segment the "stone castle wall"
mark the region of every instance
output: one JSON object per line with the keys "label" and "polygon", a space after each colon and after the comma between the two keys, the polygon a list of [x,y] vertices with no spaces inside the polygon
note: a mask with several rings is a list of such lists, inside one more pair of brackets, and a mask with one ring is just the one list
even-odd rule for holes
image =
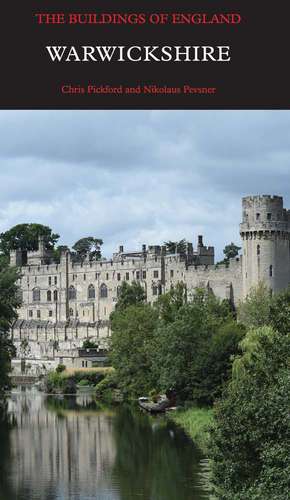
{"label": "stone castle wall", "polygon": [[199,235],[197,250],[189,243],[185,254],[167,254],[164,247],[154,246],[147,248],[144,244],[141,251],[125,252],[123,246],[108,260],[75,262],[72,254],[68,252],[62,254],[59,265],[53,262],[40,241],[38,252],[28,253],[26,262],[23,266],[21,252],[15,250],[11,255],[11,264],[21,266],[21,276],[20,285],[23,296],[23,304],[19,311],[19,318],[13,327],[11,333],[18,352],[18,359],[24,356],[23,352],[24,338],[30,343],[26,358],[57,364],[65,359],[68,365],[73,366],[78,348],[82,346],[83,341],[88,338],[97,341],[101,348],[105,346],[110,335],[109,318],[118,299],[118,291],[123,281],[130,283],[137,280],[145,290],[148,302],[152,303],[162,294],[181,281],[186,285],[189,300],[196,288],[206,288],[222,299],[228,299],[235,305],[260,281],[264,281],[273,292],[286,288],[290,280],[290,250],[289,243],[290,211],[283,208],[283,198],[276,196],[252,196],[243,198],[243,217],[240,229],[243,246],[243,256],[230,260],[229,266],[214,264],[214,247],[205,247]]}

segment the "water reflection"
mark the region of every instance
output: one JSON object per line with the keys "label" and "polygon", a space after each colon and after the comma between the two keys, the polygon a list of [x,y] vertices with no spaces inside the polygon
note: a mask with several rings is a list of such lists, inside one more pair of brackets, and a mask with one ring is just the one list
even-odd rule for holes
{"label": "water reflection", "polygon": [[35,390],[13,393],[9,399],[7,412],[2,415],[0,426],[1,453],[0,458],[0,500],[176,500],[199,500],[208,496],[198,487],[198,475],[201,470],[199,463],[201,458],[191,443],[182,433],[164,419],[150,418],[139,411],[124,407],[117,410],[107,409],[96,404],[90,395],[60,398],[51,396],[44,396]]}

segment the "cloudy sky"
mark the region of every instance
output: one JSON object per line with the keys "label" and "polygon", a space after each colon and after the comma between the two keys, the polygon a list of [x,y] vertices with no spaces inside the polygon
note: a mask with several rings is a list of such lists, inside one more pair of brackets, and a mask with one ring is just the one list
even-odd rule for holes
{"label": "cloudy sky", "polygon": [[198,234],[203,234],[205,243],[216,246],[216,257],[221,258],[224,245],[230,241],[239,242],[238,226],[241,215],[241,196],[251,194],[279,194],[284,196],[286,206],[290,207],[289,179],[290,167],[290,111],[35,111],[0,111],[0,233],[21,222],[36,222],[46,224],[61,235],[60,243],[71,245],[79,238],[90,235],[104,238],[103,254],[108,257],[122,243],[126,249],[137,249],[143,244],[159,244],[168,239],[177,240],[184,238],[195,243]]}

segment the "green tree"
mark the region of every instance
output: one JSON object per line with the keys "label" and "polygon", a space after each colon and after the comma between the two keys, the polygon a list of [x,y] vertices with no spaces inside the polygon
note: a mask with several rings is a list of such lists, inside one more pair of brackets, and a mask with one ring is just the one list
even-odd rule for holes
{"label": "green tree", "polygon": [[290,334],[283,335],[266,326],[249,330],[241,345],[243,353],[233,364],[233,380],[228,386],[221,401],[215,406],[215,424],[211,434],[211,451],[213,483],[217,498],[225,500],[242,500],[249,498],[256,500],[287,500],[289,491],[290,463],[290,430],[289,425],[290,383],[289,364]]}
{"label": "green tree", "polygon": [[133,305],[144,304],[146,299],[146,295],[144,289],[139,282],[134,281],[130,284],[124,281],[123,281],[120,287],[118,297],[118,301],[115,310],[118,311],[126,309],[128,306]]}
{"label": "green tree", "polygon": [[[238,352],[238,344],[241,338],[242,328],[234,323],[229,305],[217,299],[206,291],[198,290],[194,297],[192,302],[177,308],[175,318],[169,314],[169,321],[161,319],[154,338],[152,358],[154,378],[158,381],[158,387],[165,392],[172,387],[176,390],[180,399],[194,400],[201,404],[208,404],[212,401],[217,392],[221,390],[221,386],[229,376],[231,364],[231,356]],[[216,369],[211,365],[216,362]],[[230,321],[228,328],[224,326]]]}
{"label": "green tree", "polygon": [[225,256],[223,260],[217,263],[217,265],[220,264],[229,264],[229,260],[238,256],[239,252],[241,249],[241,247],[237,246],[232,242],[224,247],[223,252]]}
{"label": "green tree", "polygon": [[290,333],[290,288],[278,294],[273,295],[272,299],[270,303],[269,310],[270,324],[278,331],[282,334]]}
{"label": "green tree", "polygon": [[179,283],[166,293],[159,296],[158,300],[154,304],[158,311],[158,315],[160,319],[167,323],[173,322],[176,318],[178,312],[181,307],[186,304],[187,300],[187,294],[186,287],[183,283]]}
{"label": "green tree", "polygon": [[38,249],[38,239],[41,235],[44,239],[44,243],[47,250],[52,249],[59,238],[58,234],[52,232],[51,228],[48,227],[41,224],[31,223],[17,224],[9,230],[0,234],[0,252],[9,257],[10,250],[21,249],[27,251],[34,251]]}
{"label": "green tree", "polygon": [[257,286],[252,288],[247,296],[244,301],[239,304],[238,309],[238,315],[239,319],[245,326],[249,328],[253,327],[257,327],[270,324],[270,305],[272,300],[270,295],[269,290],[266,285],[261,281]]}
{"label": "green tree", "polygon": [[165,244],[167,253],[172,254],[179,253],[183,254],[187,252],[186,251],[187,244],[185,239],[183,239],[178,242],[168,241],[163,243]]}
{"label": "green tree", "polygon": [[89,236],[90,237],[86,237],[82,238],[75,243],[72,248],[76,253],[79,258],[83,259],[88,256],[89,256],[90,260],[100,260],[101,258],[101,247],[103,243],[103,240]]}
{"label": "green tree", "polygon": [[65,245],[58,245],[53,251],[53,257],[55,262],[60,262],[60,258],[62,253],[68,251],[69,251],[69,247]]}
{"label": "green tree", "polygon": [[120,389],[127,398],[140,396],[148,393],[154,385],[152,378],[151,362],[152,352],[152,343],[157,321],[158,320],[157,311],[147,304],[138,304],[136,305],[130,305],[125,308],[121,307],[114,312],[111,322],[112,334],[110,344],[110,359],[115,370]]}
{"label": "green tree", "polygon": [[9,385],[9,374],[12,357],[15,355],[15,350],[13,344],[8,335],[9,329],[17,316],[16,309],[20,306],[21,300],[16,282],[19,277],[18,269],[9,267],[4,263],[0,261],[0,394],[2,394],[4,388]]}

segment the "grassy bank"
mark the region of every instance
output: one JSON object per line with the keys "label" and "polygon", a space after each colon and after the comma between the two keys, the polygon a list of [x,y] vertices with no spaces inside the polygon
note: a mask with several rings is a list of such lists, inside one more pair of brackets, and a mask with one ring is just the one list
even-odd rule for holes
{"label": "grassy bank", "polygon": [[199,448],[207,455],[209,433],[208,431],[209,427],[213,421],[213,412],[211,409],[199,408],[194,407],[184,410],[179,410],[175,412],[170,413],[169,416],[177,425],[181,426]]}

